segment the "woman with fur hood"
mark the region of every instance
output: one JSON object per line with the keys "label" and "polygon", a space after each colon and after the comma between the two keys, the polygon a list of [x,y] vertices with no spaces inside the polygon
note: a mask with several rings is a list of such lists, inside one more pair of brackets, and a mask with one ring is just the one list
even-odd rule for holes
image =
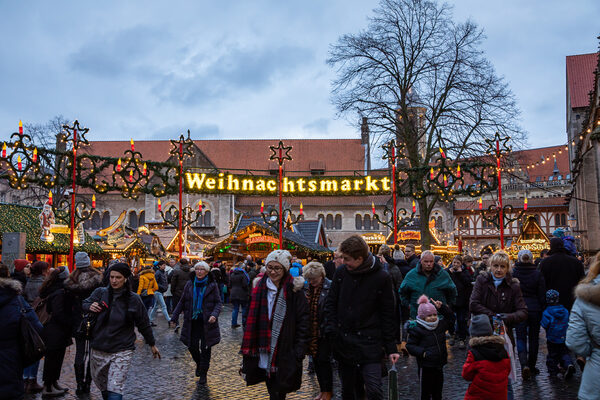
{"label": "woman with fur hood", "polygon": [[94,290],[102,285],[102,273],[91,267],[90,259],[87,253],[83,252],[76,252],[74,259],[76,268],[66,281],[64,287],[67,292],[72,298],[72,315],[73,329],[72,333],[75,340],[76,348],[74,363],[74,368],[77,385],[76,394],[90,393],[91,379],[91,375],[88,370],[87,378],[85,375],[85,351],[86,339],[77,334],[78,329],[81,324],[84,314],[82,307],[82,302],[89,297]]}
{"label": "woman with fur hood", "polygon": [[292,277],[289,272],[292,254],[285,250],[275,250],[266,257],[266,272],[253,290],[241,350],[243,357],[242,373],[244,373],[247,385],[252,385],[265,381],[271,400],[285,399],[287,394],[298,390],[301,386],[302,372],[302,361],[305,355],[308,341],[309,320],[308,305],[303,290],[305,280],[301,277]]}
{"label": "woman with fur hood", "polygon": [[471,319],[470,332],[471,338],[469,342],[470,349],[462,371],[462,377],[471,383],[465,395],[465,400],[505,400],[507,396],[508,379],[511,369],[510,359],[504,347],[504,338],[493,334],[489,318],[486,314],[473,315]]}
{"label": "woman with fur hood", "polygon": [[587,359],[583,373],[578,394],[578,398],[582,400],[597,399],[600,392],[600,351],[600,256],[597,255],[593,261],[588,274],[575,289],[576,299],[572,308],[566,336],[566,346],[579,356],[583,356]]}

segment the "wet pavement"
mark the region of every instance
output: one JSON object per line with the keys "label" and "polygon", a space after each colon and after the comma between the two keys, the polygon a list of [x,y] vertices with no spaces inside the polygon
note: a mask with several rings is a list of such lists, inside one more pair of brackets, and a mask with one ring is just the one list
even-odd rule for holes
{"label": "wet pavement", "polygon": [[[172,329],[168,329],[162,314],[157,314],[155,321],[158,325],[155,329],[157,344],[162,356],[162,360],[154,360],[149,349],[139,337],[137,348],[128,376],[124,398],[144,400],[179,399],[203,400],[238,399],[269,399],[264,384],[247,387],[238,373],[242,357],[238,354],[242,336],[242,328],[231,329],[231,307],[225,304],[220,320],[222,338],[221,343],[213,348],[211,364],[207,385],[196,385],[195,366],[187,350]],[[516,399],[531,400],[576,399],[580,380],[580,371],[568,382],[558,378],[547,376],[545,364],[545,339],[542,338],[538,363],[541,374],[523,383],[519,372],[517,381],[513,386]],[[461,377],[462,366],[466,358],[467,350],[461,350],[456,346],[449,349],[448,365],[444,368],[444,399],[462,399],[469,384]],[[401,358],[398,363],[399,399],[418,399],[419,388],[415,358]],[[78,399],[74,392],[76,387],[73,368],[75,348],[71,346],[67,351],[60,381],[62,385],[70,388],[69,393],[56,399]],[[288,395],[288,399],[313,399],[319,392],[316,377],[305,372],[301,389],[297,392]],[[91,399],[102,399],[96,387],[92,384]],[[336,376],[334,388],[336,399],[341,399],[339,392],[339,383]],[[38,376],[38,381],[42,381],[43,361]],[[41,395],[25,397],[27,399],[42,399]],[[385,393],[387,399],[387,387]]]}

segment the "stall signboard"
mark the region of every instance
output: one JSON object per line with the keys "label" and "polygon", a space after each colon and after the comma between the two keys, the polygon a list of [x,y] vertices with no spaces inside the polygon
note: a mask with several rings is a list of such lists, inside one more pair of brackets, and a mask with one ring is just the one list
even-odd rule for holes
{"label": "stall signboard", "polygon": [[549,247],[549,243],[547,240],[539,238],[541,239],[523,239],[518,242],[512,244],[510,248],[510,253],[517,253],[523,249],[529,249],[532,253],[536,254]]}
{"label": "stall signboard", "polygon": [[384,235],[377,233],[366,233],[362,235],[362,237],[368,245],[378,245],[383,244],[386,242],[386,238]]}
{"label": "stall signboard", "polygon": [[421,232],[419,231],[400,231],[402,232],[398,232],[398,240],[406,241],[411,240],[421,241]]}
{"label": "stall signboard", "polygon": [[261,235],[263,236],[254,236],[246,238],[245,241],[246,245],[249,245],[259,243],[270,243],[279,244],[279,242],[278,238],[266,235]]}

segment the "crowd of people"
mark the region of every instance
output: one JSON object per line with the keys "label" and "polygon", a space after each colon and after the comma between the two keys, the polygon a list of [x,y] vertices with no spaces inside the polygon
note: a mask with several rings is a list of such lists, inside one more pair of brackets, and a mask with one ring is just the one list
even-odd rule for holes
{"label": "crowd of people", "polygon": [[[208,383],[212,348],[221,342],[219,319],[224,303],[232,304],[231,329],[242,329],[240,374],[248,386],[264,382],[271,399],[282,399],[302,386],[304,357],[309,357],[309,370],[315,373],[321,391],[315,400],[328,400],[334,397],[334,373],[339,375],[342,399],[384,399],[382,377],[403,355],[416,357],[421,390],[415,398],[441,400],[444,382],[444,366],[448,360],[448,346],[466,350],[462,377],[470,383],[464,399],[512,399],[512,387],[519,367],[523,381],[543,372],[536,368],[541,328],[546,332],[546,373],[568,381],[576,372],[576,366],[583,371],[579,393],[579,399],[597,399],[600,388],[600,256],[589,261],[588,272],[561,238],[551,238],[549,251],[536,261],[529,250],[521,250],[514,261],[504,251],[485,251],[477,264],[470,255],[456,256],[445,265],[443,259],[427,249],[418,255],[414,246],[382,246],[374,255],[360,235],[353,235],[340,244],[331,261],[299,260],[285,250],[274,250],[263,260],[255,260],[250,256],[232,266],[215,260],[191,263],[187,258],[160,260],[148,266],[133,265],[122,259],[113,260],[104,271],[93,268],[86,252],[75,254],[75,270],[71,273],[64,267],[52,268],[42,261],[15,260],[12,275],[7,267],[0,264],[0,399],[20,399],[27,393],[41,392],[44,397],[60,397],[70,390],[59,383],[66,348],[75,343],[74,367],[78,397],[88,395],[93,381],[105,399],[121,399],[135,347],[136,328],[157,359],[161,357],[152,329],[159,308],[170,328],[174,329],[195,363],[199,385]],[[41,386],[38,382],[39,360],[23,366],[19,333],[24,320],[39,334],[45,346]]]}

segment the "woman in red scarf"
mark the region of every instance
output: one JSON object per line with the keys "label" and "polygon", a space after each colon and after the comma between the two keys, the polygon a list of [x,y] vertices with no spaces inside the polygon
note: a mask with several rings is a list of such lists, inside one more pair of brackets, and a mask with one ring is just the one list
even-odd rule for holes
{"label": "woman in red scarf", "polygon": [[243,364],[242,371],[245,375],[247,385],[252,385],[265,381],[271,400],[285,399],[287,393],[296,391],[301,387],[302,371],[302,362],[306,352],[309,324],[308,303],[302,290],[305,280],[301,277],[293,278],[289,273],[291,254],[285,250],[275,250],[269,254],[265,261],[266,272],[252,292],[251,302],[242,344]]}

